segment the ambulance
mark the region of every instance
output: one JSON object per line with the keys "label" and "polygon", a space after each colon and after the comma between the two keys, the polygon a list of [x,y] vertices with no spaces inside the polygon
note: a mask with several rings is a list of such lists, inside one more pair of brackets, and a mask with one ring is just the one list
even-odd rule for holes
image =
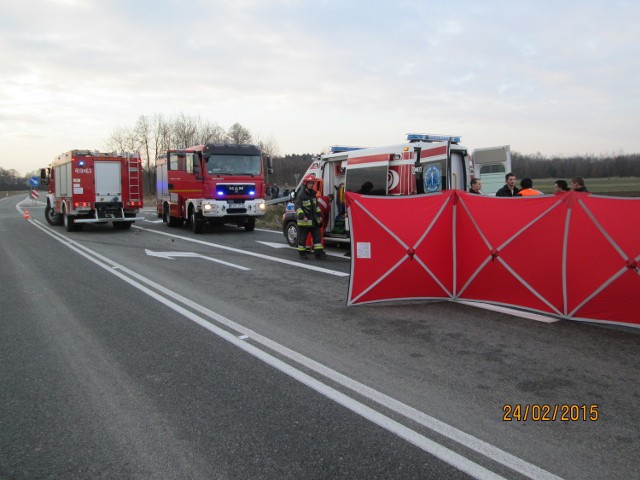
{"label": "ambulance", "polygon": [[[330,207],[329,221],[322,227],[325,241],[337,243],[349,243],[350,239],[345,201],[345,191],[382,196],[432,194],[451,189],[468,190],[472,177],[481,178],[483,194],[492,195],[504,184],[505,174],[511,171],[511,154],[509,145],[477,149],[470,151],[460,143],[462,137],[456,136],[410,133],[405,143],[371,148],[343,146],[332,146],[331,151],[314,159],[302,178],[312,174],[316,179],[315,188],[320,196],[334,195]],[[298,232],[295,212],[290,203],[283,216],[283,234],[288,244],[295,247],[298,243]],[[299,183],[296,192],[303,187]]]}

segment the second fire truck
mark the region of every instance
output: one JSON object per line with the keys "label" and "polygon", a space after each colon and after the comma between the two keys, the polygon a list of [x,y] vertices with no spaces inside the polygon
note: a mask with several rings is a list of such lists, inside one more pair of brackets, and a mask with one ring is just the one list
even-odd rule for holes
{"label": "second fire truck", "polygon": [[[218,224],[232,223],[249,231],[254,231],[256,218],[266,214],[265,191],[265,172],[264,159],[258,147],[246,144],[206,144],[178,150],[170,150],[156,161],[157,200],[157,213],[169,227],[181,226],[184,222],[196,233],[201,233],[205,223]],[[272,173],[271,159],[267,158],[266,172]]]}

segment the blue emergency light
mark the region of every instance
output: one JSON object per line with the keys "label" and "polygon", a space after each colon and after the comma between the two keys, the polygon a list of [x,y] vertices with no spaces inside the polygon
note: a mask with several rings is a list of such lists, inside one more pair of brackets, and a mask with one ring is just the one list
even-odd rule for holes
{"label": "blue emergency light", "polygon": [[85,163],[84,160],[80,160],[78,163],[79,166],[82,167],[86,164]]}
{"label": "blue emergency light", "polygon": [[345,146],[331,146],[331,153],[338,153],[348,151],[352,151],[362,149],[366,147]]}
{"label": "blue emergency light", "polygon": [[430,142],[445,142],[450,141],[453,143],[458,143],[462,140],[460,136],[439,135],[431,134],[420,134],[409,133],[407,136],[407,140],[411,142],[419,141]]}

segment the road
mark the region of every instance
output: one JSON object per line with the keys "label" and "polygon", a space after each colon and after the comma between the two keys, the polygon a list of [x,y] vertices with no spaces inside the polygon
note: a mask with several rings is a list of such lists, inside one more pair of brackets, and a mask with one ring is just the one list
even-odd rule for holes
{"label": "road", "polygon": [[[571,322],[544,323],[462,305],[446,303],[404,303],[345,307],[351,262],[337,249],[326,261],[300,260],[278,232],[207,227],[202,235],[165,226],[149,209],[130,231],[117,231],[109,225],[86,226],[84,231],[69,233],[44,221],[44,207],[20,196],[0,200],[0,273],[2,280],[0,358],[0,478],[486,478],[634,478],[639,468],[640,421],[637,415],[640,331]],[[504,421],[505,410],[520,404],[530,413],[526,421]],[[536,421],[547,407],[560,406],[556,421]],[[569,421],[559,420],[564,407]]]}

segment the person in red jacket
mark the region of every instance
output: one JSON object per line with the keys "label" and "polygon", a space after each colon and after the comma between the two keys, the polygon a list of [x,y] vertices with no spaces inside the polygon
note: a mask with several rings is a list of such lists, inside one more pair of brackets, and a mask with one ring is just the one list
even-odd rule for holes
{"label": "person in red jacket", "polygon": [[323,227],[329,225],[329,218],[331,211],[331,205],[334,198],[334,194],[330,194],[327,196],[320,196],[317,198],[318,202],[318,206],[320,207],[323,220]]}

